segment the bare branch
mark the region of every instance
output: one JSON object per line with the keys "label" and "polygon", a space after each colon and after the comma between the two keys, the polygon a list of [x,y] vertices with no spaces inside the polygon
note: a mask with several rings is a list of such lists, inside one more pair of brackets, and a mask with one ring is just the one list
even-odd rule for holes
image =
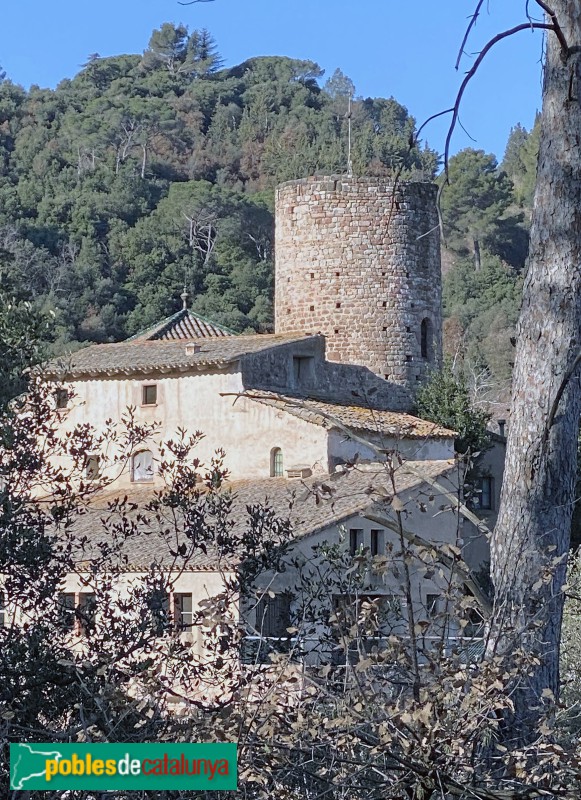
{"label": "bare branch", "polygon": [[460,65],[461,60],[464,53],[464,49],[466,45],[471,32],[476,23],[485,0],[479,0],[478,4],[474,13],[471,18],[460,47],[455,65],[455,69],[458,70]]}
{"label": "bare branch", "polygon": [[446,139],[444,158],[446,176],[448,172],[448,166],[450,145],[453,134],[458,123],[460,105],[465,91],[468,85],[478,70],[482,62],[490,50],[499,42],[523,30],[537,29],[548,30],[556,32],[554,25],[546,23],[523,23],[498,34],[487,43],[479,54],[471,69],[467,72],[457,94],[453,109],[453,115]]}
{"label": "bare branch", "polygon": [[[552,27],[558,39],[564,54],[569,53],[569,48],[568,44],[558,20],[556,13],[542,0],[534,0],[550,19]],[[535,27],[534,22],[531,27]]]}

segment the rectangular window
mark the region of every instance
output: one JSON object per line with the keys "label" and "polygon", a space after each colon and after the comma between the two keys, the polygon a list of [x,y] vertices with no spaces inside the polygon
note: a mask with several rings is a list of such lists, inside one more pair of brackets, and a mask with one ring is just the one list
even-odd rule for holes
{"label": "rectangular window", "polygon": [[169,593],[158,590],[153,590],[150,594],[147,600],[147,605],[150,617],[150,622],[153,633],[157,635],[161,635],[168,630],[170,622],[169,609],[170,611],[170,598]]}
{"label": "rectangular window", "polygon": [[143,450],[134,454],[131,459],[131,480],[134,482],[149,482],[153,481],[154,473],[153,454],[148,450]]}
{"label": "rectangular window", "polygon": [[58,607],[59,619],[61,627],[68,631],[74,631],[75,627],[75,592],[70,593],[61,593],[58,597]]}
{"label": "rectangular window", "polygon": [[65,389],[58,389],[55,393],[55,400],[56,408],[60,410],[66,409],[68,404],[69,396],[69,392]]}
{"label": "rectangular window", "polygon": [[157,385],[153,385],[144,385],[142,388],[142,405],[157,405]]}
{"label": "rectangular window", "polygon": [[384,529],[371,529],[371,555],[376,556],[384,552]]}
{"label": "rectangular window", "polygon": [[494,479],[489,476],[484,476],[477,479],[474,484],[474,491],[471,500],[471,505],[478,510],[492,510],[494,507]]}
{"label": "rectangular window", "polygon": [[193,623],[193,607],[192,594],[174,593],[174,616],[176,629],[190,631]]}
{"label": "rectangular window", "polygon": [[94,481],[99,478],[100,470],[100,456],[95,454],[87,456],[85,464],[85,476],[88,481]]}
{"label": "rectangular window", "polygon": [[78,596],[78,605],[76,610],[76,614],[79,622],[79,632],[86,635],[93,629],[95,621],[96,603],[95,593],[81,592]]}
{"label": "rectangular window", "polygon": [[364,533],[363,529],[349,529],[349,549],[350,555],[354,556],[362,545],[363,543],[363,537]]}
{"label": "rectangular window", "polygon": [[273,597],[266,595],[259,600],[256,609],[256,623],[255,628],[262,637],[267,638],[288,638],[289,634],[287,630],[291,624],[291,599],[289,594],[277,594]]}
{"label": "rectangular window", "polygon": [[314,356],[293,356],[293,375],[295,385],[309,385],[312,383],[314,376]]}

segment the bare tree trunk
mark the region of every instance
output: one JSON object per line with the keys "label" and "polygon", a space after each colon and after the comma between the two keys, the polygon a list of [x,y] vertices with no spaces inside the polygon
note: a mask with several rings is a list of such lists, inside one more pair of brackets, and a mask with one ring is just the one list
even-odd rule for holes
{"label": "bare tree trunk", "polygon": [[481,254],[480,243],[478,239],[473,239],[474,256],[475,270],[480,272],[481,266]]}
{"label": "bare tree trunk", "polygon": [[145,177],[147,162],[147,142],[142,144],[142,159],[141,174],[141,178],[144,179]]}
{"label": "bare tree trunk", "polygon": [[568,550],[576,470],[576,452],[580,405],[579,379],[575,360],[581,348],[581,117],[580,99],[581,0],[556,0],[551,4],[569,49],[564,49],[555,33],[549,33],[544,78],[541,139],[528,264],[518,335],[506,467],[499,515],[492,542],[492,573],[495,589],[494,639],[497,649],[509,653],[519,646],[541,662],[531,661],[530,676],[522,672],[514,695],[515,709],[504,736],[514,742],[527,742],[551,691],[558,698],[559,686],[559,647],[566,554]]}

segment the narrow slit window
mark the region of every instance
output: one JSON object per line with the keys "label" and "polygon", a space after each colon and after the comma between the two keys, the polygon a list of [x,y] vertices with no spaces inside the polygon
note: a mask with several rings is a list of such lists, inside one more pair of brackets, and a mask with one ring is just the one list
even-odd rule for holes
{"label": "narrow slit window", "polygon": [[271,450],[271,469],[270,471],[271,477],[283,477],[284,472],[283,457],[283,453],[281,448],[276,447]]}
{"label": "narrow slit window", "polygon": [[431,358],[432,342],[432,327],[431,322],[428,318],[424,318],[421,323],[420,338],[421,358],[428,360]]}
{"label": "narrow slit window", "polygon": [[384,529],[371,529],[371,555],[374,556],[380,555],[384,550]]}
{"label": "narrow slit window", "polygon": [[357,552],[363,543],[363,529],[349,529],[349,549],[350,555],[354,556]]}

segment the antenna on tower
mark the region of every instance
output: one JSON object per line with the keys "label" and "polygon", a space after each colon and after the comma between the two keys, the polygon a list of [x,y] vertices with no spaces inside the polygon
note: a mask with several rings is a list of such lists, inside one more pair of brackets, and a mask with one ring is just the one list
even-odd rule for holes
{"label": "antenna on tower", "polygon": [[351,155],[352,149],[352,118],[351,107],[352,99],[351,94],[349,94],[348,101],[348,110],[347,114],[348,124],[348,150],[347,173],[348,178],[352,178],[353,174],[352,161]]}

